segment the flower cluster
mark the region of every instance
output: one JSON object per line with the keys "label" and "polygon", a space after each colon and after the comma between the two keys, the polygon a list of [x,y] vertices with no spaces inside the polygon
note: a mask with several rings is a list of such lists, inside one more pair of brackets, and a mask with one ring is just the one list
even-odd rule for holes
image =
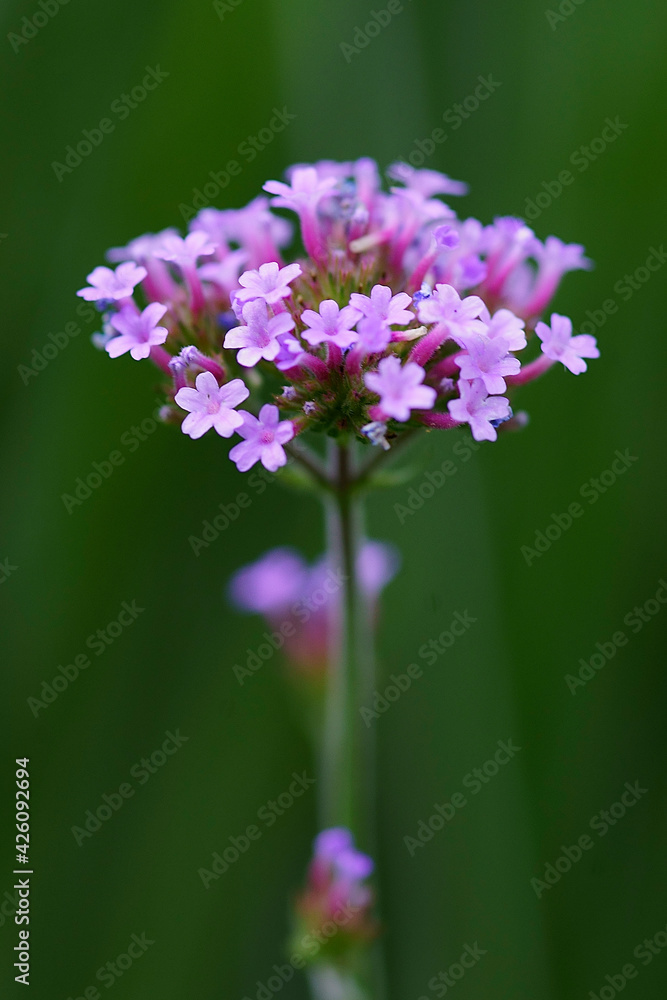
{"label": "flower cluster", "polygon": [[[191,220],[185,237],[172,230],[140,237],[108,254],[116,268],[95,267],[79,295],[96,302],[103,314],[103,330],[95,340],[112,357],[150,358],[166,375],[164,418],[180,422],[183,432],[196,439],[212,428],[222,437],[241,436],[229,455],[242,472],[259,462],[273,472],[286,463],[285,445],[305,430],[352,438],[386,448],[408,427],[452,428],[468,423],[476,440],[496,440],[498,426],[512,420],[511,393],[558,362],[576,375],[586,370],[586,359],[599,357],[594,337],[573,334],[571,320],[554,313],[548,323],[540,319],[567,272],[591,266],[579,244],[565,244],[552,235],[542,243],[521,219],[503,216],[486,226],[474,218],[460,219],[442,197],[465,194],[465,185],[441,173],[397,164],[389,169],[390,189],[383,191],[377,166],[369,159],[343,163],[327,161],[290,168],[286,182],[268,181],[263,194],[242,209],[203,209]],[[293,225],[274,210],[292,212],[298,219],[303,252],[288,263],[284,256],[294,239]],[[518,355],[527,350],[534,355],[523,367]],[[250,410],[237,408],[249,399]]]}
{"label": "flower cluster", "polygon": [[[291,664],[313,674],[321,673],[326,665],[332,629],[337,629],[345,579],[341,567],[333,566],[325,556],[309,566],[298,552],[288,547],[279,547],[270,550],[256,561],[238,570],[229,583],[229,596],[232,603],[243,611],[262,614],[270,625],[284,641],[284,648]],[[372,616],[376,614],[377,600],[382,590],[395,576],[399,562],[398,553],[391,545],[368,540],[360,549],[357,564],[357,573],[361,598],[365,601]]]}
{"label": "flower cluster", "polygon": [[[294,938],[295,949],[303,952],[303,957],[307,960],[317,956],[317,961],[347,960],[354,948],[369,941],[376,935],[378,928],[371,914],[374,899],[373,892],[365,882],[375,869],[373,859],[355,848],[352,833],[342,826],[322,831],[314,840],[313,857],[309,866],[306,886],[297,899],[295,908],[298,924]],[[324,954],[312,947],[311,941],[327,948]]]}

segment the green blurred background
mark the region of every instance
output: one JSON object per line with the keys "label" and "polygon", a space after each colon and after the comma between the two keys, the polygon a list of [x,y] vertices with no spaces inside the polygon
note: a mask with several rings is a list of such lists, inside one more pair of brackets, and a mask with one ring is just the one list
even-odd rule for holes
{"label": "green blurred background", "polygon": [[[667,615],[663,609],[634,636],[622,620],[652,597],[667,572],[664,519],[664,272],[657,271],[629,297],[617,287],[665,238],[664,127],[666,10],[649,0],[566,3],[547,12],[540,4],[414,0],[363,50],[347,59],[341,49],[374,8],[362,0],[245,0],[236,4],[73,0],[15,52],[8,36],[41,9],[34,2],[5,0],[2,10],[3,162],[0,214],[4,364],[0,557],[13,568],[0,585],[5,723],[0,734],[1,894],[12,887],[13,758],[30,756],[33,794],[32,996],[54,1000],[81,997],[100,967],[126,950],[133,932],[156,942],[112,987],[114,998],[253,998],[283,957],[288,897],[299,883],[315,826],[315,795],[305,795],[208,891],[196,872],[256,817],[257,809],[289,787],[292,770],[313,772],[313,760],[278,657],[240,688],[231,667],[261,640],[262,622],[231,613],[222,594],[230,572],[275,544],[295,544],[313,558],[323,547],[320,513],[312,500],[272,485],[215,544],[194,558],[187,539],[245,486],[213,434],[197,443],[161,426],[132,452],[120,439],[155,410],[154,377],[149,366],[110,360],[90,347],[91,322],[26,385],[18,370],[77,314],[75,293],[108,247],[182,221],[178,209],[284,106],[295,118],[226,188],[217,205],[242,206],[291,162],[373,155],[382,165],[409,154],[489,74],[501,85],[424,162],[470,182],[471,195],[456,207],[481,219],[518,212],[568,166],[576,179],[533,222],[536,233],[584,243],[597,268],[567,278],[555,305],[578,324],[610,298],[619,306],[598,332],[603,357],[580,379],[560,369],[522,393],[531,426],[483,448],[404,525],[394,511],[408,487],[374,497],[368,514],[372,535],[398,543],[404,570],[385,595],[379,647],[382,676],[403,670],[459,609],[479,621],[377,724],[380,752],[380,866],[392,1000],[436,996],[427,983],[476,941],[487,953],[455,988],[460,1000],[584,1000],[632,961],[640,971],[625,995],[654,1000],[665,997],[667,953],[643,966],[632,950],[667,926],[664,847],[665,688],[660,651]],[[523,748],[441,834],[410,858],[403,840],[492,755],[501,738]],[[26,702],[132,599],[146,611],[101,657],[35,719]],[[188,741],[96,834],[77,847],[72,830],[178,727]],[[637,779],[648,792],[560,881],[537,898],[531,882]],[[51,166],[157,63],[169,76],[75,169],[58,181]],[[530,568],[520,550],[612,462],[617,448],[638,459]],[[60,497],[119,446],[127,460],[87,501],[68,514]],[[631,639],[587,685],[572,695],[564,678],[621,628]],[[8,904],[0,916],[1,995],[21,995],[11,965],[16,933]],[[582,172],[569,158],[616,117],[628,127]],[[451,456],[456,436],[430,434],[418,454],[425,471]],[[282,990],[285,997],[305,998],[305,984],[296,978]]]}

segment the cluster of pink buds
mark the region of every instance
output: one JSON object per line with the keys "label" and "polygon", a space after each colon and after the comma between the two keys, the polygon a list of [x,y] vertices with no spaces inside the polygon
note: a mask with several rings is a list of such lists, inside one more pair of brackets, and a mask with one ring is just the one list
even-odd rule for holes
{"label": "cluster of pink buds", "polygon": [[[229,455],[242,472],[259,462],[271,472],[286,464],[290,440],[307,429],[387,448],[407,427],[452,428],[468,423],[476,440],[496,440],[498,426],[522,423],[512,414],[511,393],[558,361],[575,375],[586,370],[586,359],[599,357],[594,336],[574,335],[570,319],[553,313],[549,322],[539,321],[566,272],[591,266],[579,244],[566,245],[553,236],[541,242],[520,218],[500,217],[487,227],[472,217],[461,221],[441,197],[465,194],[466,186],[438,172],[396,164],[387,171],[394,185],[383,191],[376,163],[368,159],[344,163],[328,161],[291,167],[286,182],[267,181],[262,195],[242,209],[204,209],[191,220],[185,238],[173,230],[142,236],[108,253],[117,268],[96,267],[79,295],[96,302],[103,314],[103,329],[95,340],[112,357],[150,358],[166,375],[164,419],[180,422],[183,432],[196,439],[212,428],[223,437],[240,436]],[[297,214],[304,253],[287,263],[282,254],[293,242],[293,226],[274,209]]]}
{"label": "cluster of pink buds", "polygon": [[[229,594],[232,603],[243,611],[262,614],[273,631],[272,641],[283,648],[290,664],[315,677],[322,675],[326,666],[332,631],[337,628],[345,578],[342,567],[333,566],[325,556],[309,566],[299,553],[287,547],[279,547],[268,551],[261,558],[237,571],[230,581]],[[370,616],[375,617],[377,610],[377,600],[382,590],[393,578],[398,570],[399,558],[395,548],[385,543],[367,541],[361,547],[357,561],[357,573],[361,599],[365,600]]]}
{"label": "cluster of pink buds", "polygon": [[374,869],[373,859],[355,849],[352,833],[342,826],[321,831],[315,839],[313,855],[308,871],[307,884],[295,902],[296,924],[293,939],[293,950],[306,961],[348,964],[356,950],[374,938],[378,931],[378,925],[372,915],[374,896],[366,881]]}

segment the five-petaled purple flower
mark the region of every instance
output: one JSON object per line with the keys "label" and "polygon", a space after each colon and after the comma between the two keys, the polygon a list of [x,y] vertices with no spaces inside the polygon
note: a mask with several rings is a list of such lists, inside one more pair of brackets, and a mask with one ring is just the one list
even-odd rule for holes
{"label": "five-petaled purple flower", "polygon": [[295,431],[294,424],[288,420],[280,422],[279,408],[271,404],[266,404],[260,409],[259,418],[245,411],[240,411],[243,421],[237,430],[245,440],[233,447],[228,455],[236,464],[239,471],[244,472],[250,469],[258,460],[269,472],[275,472],[287,463],[287,457],[283,447],[294,437]]}
{"label": "five-petaled purple flower", "polygon": [[365,376],[365,382],[369,389],[380,396],[380,407],[385,414],[400,421],[408,421],[411,409],[431,409],[435,402],[437,393],[434,388],[422,385],[425,375],[424,368],[411,361],[402,366],[398,357],[391,356],[381,360],[377,372],[368,372]]}
{"label": "five-petaled purple flower", "polygon": [[535,331],[542,343],[542,352],[550,359],[561,362],[569,371],[576,375],[584,372],[588,369],[584,358],[599,358],[599,353],[595,337],[591,335],[583,334],[572,336],[572,324],[570,318],[553,313],[551,317],[551,326],[541,322],[537,323]]}
{"label": "five-petaled purple flower", "polygon": [[487,336],[492,339],[503,337],[508,351],[518,351],[524,349],[527,344],[524,320],[517,316],[508,309],[500,309],[492,317],[486,312],[482,314],[482,320],[487,323]]}
{"label": "five-petaled purple flower", "polygon": [[332,177],[320,178],[316,169],[312,167],[295,168],[291,177],[291,184],[275,181],[269,181],[264,184],[264,190],[276,196],[272,199],[272,204],[277,207],[289,208],[300,214],[302,211],[314,209],[323,196],[329,193],[336,185],[336,180]]}
{"label": "five-petaled purple flower", "polygon": [[254,299],[243,305],[242,314],[247,325],[234,328],[227,333],[224,342],[224,348],[240,348],[237,357],[238,363],[245,367],[253,367],[261,359],[272,361],[278,356],[281,346],[276,338],[280,335],[289,333],[295,326],[294,320],[287,312],[270,317],[265,299]]}
{"label": "five-petaled purple flower", "polygon": [[162,238],[158,247],[153,252],[156,257],[173,263],[186,270],[194,267],[200,257],[213,255],[216,248],[204,231],[196,231],[183,238],[173,233],[166,233]]}
{"label": "five-petaled purple flower", "polygon": [[133,304],[125,306],[111,318],[111,325],[119,334],[106,342],[105,348],[110,357],[115,358],[129,351],[134,360],[149,358],[151,346],[163,345],[167,338],[169,329],[157,325],[167,311],[167,306],[157,302],[149,304],[140,314]]}
{"label": "five-petaled purple flower", "polygon": [[433,323],[443,328],[446,335],[464,347],[465,338],[471,334],[485,333],[485,326],[479,319],[486,308],[482,299],[474,295],[469,295],[462,299],[458,293],[451,285],[437,284],[431,296],[419,302],[418,307],[419,319],[425,323]]}
{"label": "five-petaled purple flower", "polygon": [[306,326],[303,336],[308,343],[315,346],[325,342],[332,342],[342,349],[350,347],[357,339],[359,335],[351,329],[361,317],[361,312],[352,306],[346,306],[341,309],[334,300],[326,299],[320,304],[319,313],[312,310],[305,310],[300,317]]}
{"label": "five-petaled purple flower", "polygon": [[456,357],[455,361],[460,369],[462,379],[472,381],[476,379],[482,380],[488,393],[502,393],[507,389],[503,376],[517,375],[520,370],[520,360],[508,353],[505,338],[501,335],[494,339],[481,335],[474,335],[466,338],[466,351]]}
{"label": "five-petaled purple flower", "polygon": [[350,304],[366,317],[379,319],[388,326],[396,325],[405,326],[415,319],[414,314],[407,309],[412,300],[410,295],[403,292],[393,295],[391,288],[378,284],[372,288],[370,297],[353,292],[350,298]]}
{"label": "five-petaled purple flower", "polygon": [[249,390],[241,379],[234,379],[221,387],[212,373],[204,371],[198,375],[195,382],[196,388],[183,387],[175,394],[175,402],[183,409],[189,411],[182,424],[182,431],[195,440],[212,428],[221,436],[228,438],[243,424],[243,417],[233,409],[249,396]]}
{"label": "five-petaled purple flower", "polygon": [[132,296],[135,286],[145,278],[147,274],[146,268],[137,265],[133,262],[129,261],[119,265],[115,270],[102,266],[98,266],[86,277],[91,286],[78,290],[77,295],[88,301],[118,301]]}
{"label": "five-petaled purple flower", "polygon": [[242,287],[235,293],[235,297],[242,303],[248,302],[252,300],[261,299],[268,305],[274,305],[284,298],[288,297],[293,293],[289,283],[303,273],[299,264],[293,263],[281,268],[274,261],[260,265],[259,269],[244,272],[239,279],[239,283]]}
{"label": "five-petaled purple flower", "polygon": [[495,422],[503,422],[512,416],[509,403],[506,397],[498,396],[489,396],[482,380],[478,379],[471,381],[460,379],[458,383],[460,398],[452,400],[448,403],[448,410],[453,419],[461,423],[469,423],[473,436],[476,441],[486,440],[495,441],[497,437]]}

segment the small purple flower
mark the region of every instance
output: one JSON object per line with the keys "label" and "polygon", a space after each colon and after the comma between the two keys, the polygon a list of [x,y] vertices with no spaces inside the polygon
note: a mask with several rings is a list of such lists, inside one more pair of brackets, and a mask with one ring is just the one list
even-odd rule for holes
{"label": "small purple flower", "polygon": [[242,315],[247,325],[234,328],[225,335],[224,348],[240,348],[237,359],[242,367],[253,367],[262,359],[271,361],[277,357],[281,349],[281,345],[276,338],[280,335],[289,333],[295,326],[294,319],[287,313],[281,313],[270,318],[265,299],[253,299],[243,306]]}
{"label": "small purple flower", "polygon": [[281,268],[275,261],[260,265],[259,269],[244,272],[239,279],[239,283],[242,287],[235,293],[235,298],[243,304],[252,300],[262,299],[267,305],[274,305],[283,299],[288,297],[293,293],[289,283],[303,273],[299,264],[293,263]]}
{"label": "small purple flower", "polygon": [[527,343],[524,329],[525,321],[507,309],[500,309],[491,318],[487,313],[482,315],[482,319],[487,323],[487,335],[492,341],[502,336],[508,351],[518,351],[524,349]]}
{"label": "small purple flower", "polygon": [[301,364],[302,360],[306,354],[300,341],[290,333],[276,337],[280,348],[278,352],[273,360],[276,367],[281,371],[287,371],[292,368]]}
{"label": "small purple flower", "polygon": [[313,846],[314,856],[330,862],[334,862],[340,853],[353,848],[354,842],[352,834],[347,828],[340,827],[325,830],[318,834],[314,841]]}
{"label": "small purple flower", "polygon": [[443,328],[447,335],[463,346],[464,339],[471,334],[485,333],[486,326],[479,318],[486,308],[481,298],[473,295],[462,298],[452,286],[447,284],[437,284],[430,297],[421,301],[418,306],[419,319],[424,323],[435,324]]}
{"label": "small purple flower", "polygon": [[331,866],[336,876],[346,882],[355,882],[363,880],[371,875],[375,866],[372,858],[358,851],[354,846],[354,839],[350,831],[343,827],[326,829],[316,836],[313,846],[314,850],[314,858]]}
{"label": "small purple flower", "polygon": [[521,367],[519,360],[508,353],[505,339],[501,336],[494,339],[479,335],[466,338],[466,353],[456,356],[455,361],[461,371],[461,378],[470,381],[481,379],[488,393],[502,393],[507,389],[503,376],[517,375]]}
{"label": "small purple flower", "polygon": [[399,181],[418,192],[427,198],[437,194],[448,194],[460,196],[468,194],[468,186],[465,182],[454,180],[440,172],[428,169],[417,169],[406,163],[398,162],[388,168],[387,175],[391,178]]}
{"label": "small purple flower", "polygon": [[361,317],[361,312],[352,306],[347,306],[340,309],[337,303],[333,300],[328,299],[321,302],[318,313],[312,310],[305,310],[301,317],[306,327],[303,337],[309,344],[316,346],[324,342],[332,342],[342,349],[349,348],[358,338],[358,334],[351,329]]}
{"label": "small purple flower", "polygon": [[392,355],[381,360],[377,372],[368,372],[365,376],[365,382],[368,388],[379,395],[381,409],[388,415],[400,421],[408,421],[411,409],[431,409],[435,402],[437,393],[434,388],[422,385],[425,375],[425,369],[413,362],[409,362],[402,366],[398,357]]}
{"label": "small purple flower", "polygon": [[313,167],[304,166],[295,168],[291,174],[290,185],[276,181],[268,181],[263,186],[264,190],[276,196],[272,200],[273,206],[291,209],[299,214],[305,210],[313,210],[324,195],[330,193],[337,183],[336,178],[331,176],[320,177],[317,170]]}
{"label": "small purple flower", "polygon": [[385,321],[375,315],[362,318],[358,323],[358,337],[355,349],[360,355],[366,355],[383,352],[392,338],[392,331]]}
{"label": "small purple flower", "polygon": [[161,244],[163,238],[166,234],[179,235],[175,229],[168,229],[158,234],[144,234],[132,240],[124,247],[113,247],[106,254],[108,260],[114,262],[133,261],[137,263],[144,263],[148,258],[152,257],[155,249]]}
{"label": "small purple flower", "polygon": [[146,268],[137,265],[133,262],[129,261],[119,265],[115,270],[102,266],[97,267],[86,277],[91,285],[78,291],[77,295],[88,301],[117,301],[132,296],[135,286],[145,278],[147,274]]}
{"label": "small purple flower", "polygon": [[275,181],[268,181],[264,186],[264,190],[277,196],[272,199],[272,206],[287,208],[296,212],[300,219],[302,239],[307,253],[315,260],[321,260],[325,252],[323,234],[318,217],[318,207],[322,199],[333,192],[338,182],[336,177],[328,175],[321,177],[316,168],[306,166],[293,168],[290,175],[290,185]]}
{"label": "small purple flower", "polygon": [[449,401],[448,409],[452,418],[458,422],[470,424],[473,436],[476,441],[486,440],[493,441],[497,440],[497,432],[494,423],[498,421],[503,421],[511,416],[509,401],[503,396],[489,396],[482,380],[478,379],[471,382],[461,379],[458,383],[460,398]]}
{"label": "small purple flower", "polygon": [[206,232],[200,231],[193,231],[184,238],[177,234],[166,232],[162,238],[159,246],[154,249],[153,253],[157,258],[174,263],[185,270],[193,269],[201,256],[209,256],[216,252],[216,247],[210,240]]}
{"label": "small purple flower", "polygon": [[303,594],[308,580],[309,571],[302,556],[294,550],[286,547],[279,547],[266,552],[261,558],[237,571],[232,578],[229,585],[229,596],[233,603],[241,610],[269,615],[284,612]]}
{"label": "small purple flower", "polygon": [[105,349],[111,358],[115,358],[129,351],[134,360],[149,358],[151,346],[164,344],[168,335],[167,328],[156,325],[167,311],[167,306],[160,303],[151,303],[139,314],[135,306],[129,304],[111,317],[110,324],[119,333],[105,343]]}
{"label": "small purple flower", "polygon": [[537,323],[535,331],[542,343],[542,352],[549,358],[555,361],[559,361],[571,372],[576,375],[584,372],[588,369],[584,358],[596,358],[600,357],[595,336],[583,334],[572,337],[572,323],[570,318],[553,313],[551,317],[551,327],[542,322]]}
{"label": "small purple flower", "polygon": [[457,248],[460,244],[460,237],[459,233],[455,228],[448,224],[444,224],[434,229],[433,234],[437,247],[441,250],[452,250]]}
{"label": "small purple flower", "polygon": [[198,270],[199,277],[204,280],[213,283],[222,289],[228,296],[238,288],[239,273],[242,267],[247,263],[248,255],[244,250],[235,250],[225,255],[222,260],[203,264]]}
{"label": "small purple flower", "polygon": [[372,288],[370,297],[353,292],[350,297],[350,305],[368,318],[379,319],[389,327],[395,325],[404,326],[415,320],[415,315],[406,308],[411,304],[411,296],[403,292],[392,296],[392,290],[387,286],[377,284]]}
{"label": "small purple flower", "polygon": [[374,869],[374,862],[372,858],[352,848],[339,852],[334,863],[336,874],[344,881],[352,883],[360,881],[370,876]]}
{"label": "small purple flower", "polygon": [[294,424],[288,420],[280,422],[279,408],[271,404],[266,404],[260,409],[259,418],[245,411],[241,411],[243,422],[237,431],[245,440],[231,449],[229,456],[236,464],[239,471],[244,472],[250,469],[258,460],[269,472],[275,472],[288,461],[283,446],[294,437],[295,431]]}
{"label": "small purple flower", "polygon": [[584,256],[584,247],[578,244],[566,244],[554,236],[549,236],[543,244],[537,241],[533,254],[538,263],[538,272],[531,292],[524,304],[525,314],[533,316],[539,315],[553,297],[563,277],[568,271],[592,268],[592,262]]}
{"label": "small purple flower", "polygon": [[205,371],[198,375],[195,382],[196,388],[186,387],[179,389],[175,396],[175,402],[183,409],[189,411],[182,424],[182,431],[194,439],[199,438],[213,427],[220,436],[228,438],[243,422],[243,417],[233,409],[249,396],[249,390],[241,379],[235,379],[221,386],[210,372]]}

